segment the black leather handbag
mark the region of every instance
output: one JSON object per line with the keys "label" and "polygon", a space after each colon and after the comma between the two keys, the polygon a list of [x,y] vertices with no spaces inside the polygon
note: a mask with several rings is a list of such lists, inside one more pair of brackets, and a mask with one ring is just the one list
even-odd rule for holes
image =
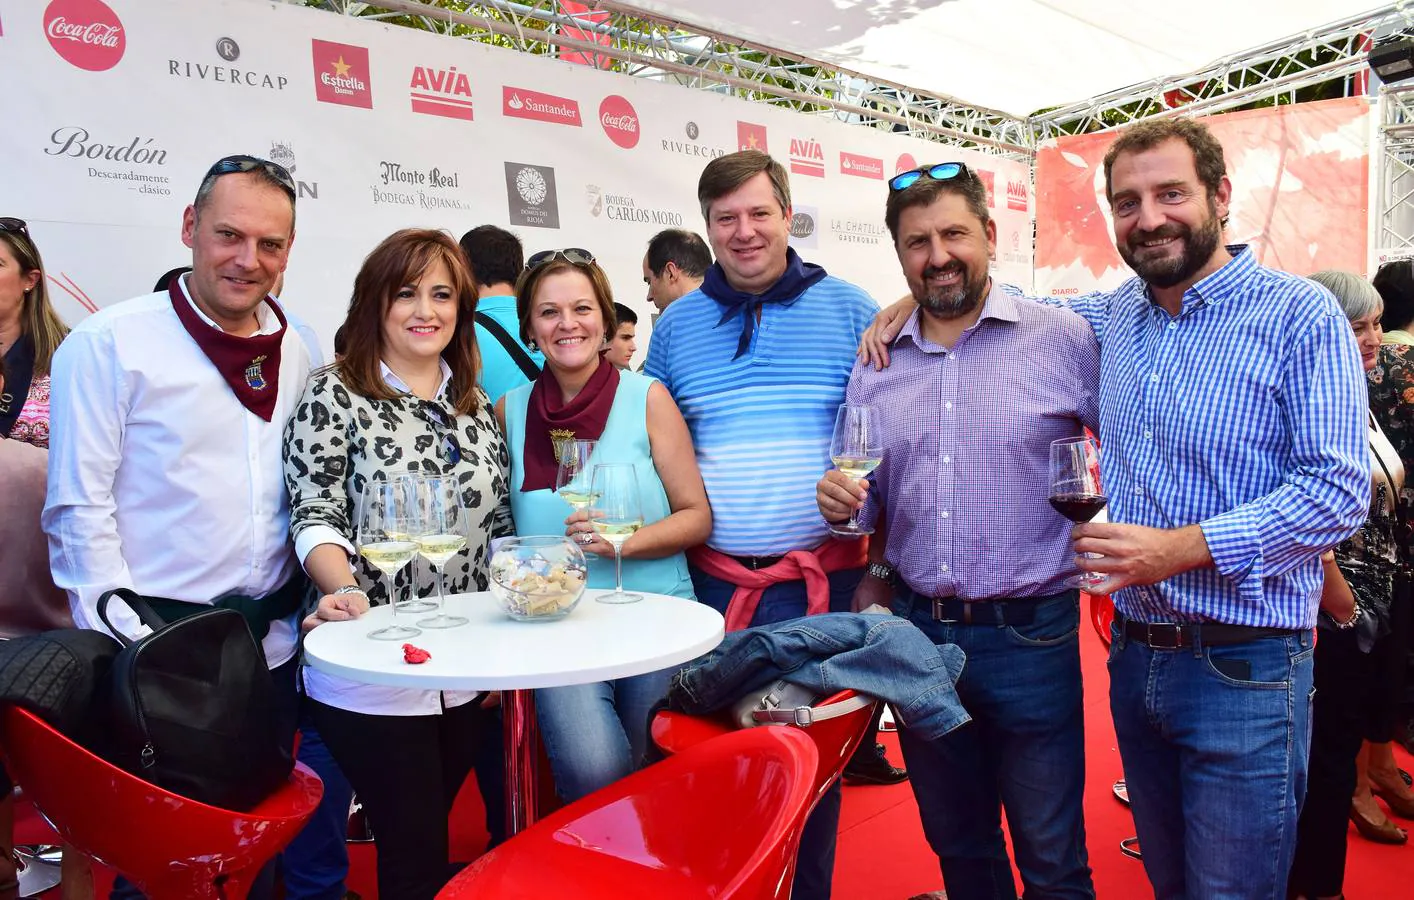
{"label": "black leather handbag", "polygon": [[[274,714],[274,688],[264,656],[240,612],[215,607],[168,624],[137,593],[122,589],[106,592],[98,602],[98,615],[124,645],[113,661],[102,706],[106,719],[105,756],[132,774],[179,795],[227,809],[248,810],[270,795],[287,779],[293,767],[292,747],[282,744]],[[126,603],[154,633],[135,641],[122,637],[109,621],[107,610],[114,599]]]}

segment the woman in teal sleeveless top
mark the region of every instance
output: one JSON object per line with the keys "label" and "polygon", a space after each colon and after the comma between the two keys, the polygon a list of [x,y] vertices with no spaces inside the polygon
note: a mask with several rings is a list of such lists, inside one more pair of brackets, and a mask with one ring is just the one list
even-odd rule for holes
{"label": "woman in teal sleeveless top", "polygon": [[[565,534],[580,545],[589,561],[589,587],[614,587],[613,548],[589,527],[586,513],[573,511],[555,492],[555,441],[570,438],[597,442],[590,464],[634,464],[645,523],[622,547],[624,589],[667,594],[694,601],[684,550],[705,541],[711,529],[710,510],[686,424],[667,390],[653,378],[617,370],[600,356],[607,337],[615,332],[613,302],[606,276],[585,251],[571,250],[536,254],[516,287],[522,339],[539,346],[547,362],[538,380],[508,392],[496,406],[511,458],[511,505],[518,535]],[[607,682],[537,690],[536,711],[559,794],[570,803],[639,769],[648,751],[648,710],[665,695],[672,669]]]}

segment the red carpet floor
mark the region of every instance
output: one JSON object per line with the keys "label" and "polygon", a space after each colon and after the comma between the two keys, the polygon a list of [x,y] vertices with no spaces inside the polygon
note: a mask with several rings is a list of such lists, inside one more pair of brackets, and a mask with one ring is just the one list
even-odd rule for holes
{"label": "red carpet floor", "polygon": [[[910,788],[906,784],[888,787],[846,787],[837,853],[834,897],[838,900],[901,900],[942,887],[937,863],[923,838]],[[1137,900],[1152,897],[1140,862],[1121,855],[1118,842],[1134,834],[1130,813],[1113,798],[1110,787],[1122,770],[1107,707],[1108,681],[1103,647],[1089,625],[1082,629],[1082,659],[1086,698],[1087,760],[1086,820],[1089,850],[1098,897]],[[1346,896],[1354,900],[1379,900],[1414,897],[1414,845],[1380,846],[1360,838],[1351,827]],[[453,849],[455,855],[468,860],[480,852],[486,842],[481,804],[473,785],[467,785],[453,813]],[[367,900],[376,900],[374,846],[350,845],[352,866],[349,887]],[[19,841],[48,839],[30,814],[16,824]],[[883,737],[894,763],[902,762],[893,735]],[[1414,771],[1414,760],[1399,750],[1401,764]],[[100,897],[105,896],[108,876],[100,879]]]}

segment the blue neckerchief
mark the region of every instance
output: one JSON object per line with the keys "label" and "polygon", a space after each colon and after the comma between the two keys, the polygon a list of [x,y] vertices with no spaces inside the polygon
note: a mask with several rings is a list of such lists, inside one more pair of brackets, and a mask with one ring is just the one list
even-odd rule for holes
{"label": "blue neckerchief", "polygon": [[742,331],[733,361],[743,355],[750,345],[756,319],[755,310],[758,304],[778,302],[792,302],[807,289],[826,277],[827,273],[822,266],[803,262],[793,248],[787,248],[787,267],[780,278],[762,294],[751,294],[739,291],[730,286],[720,263],[715,262],[708,268],[700,290],[725,308],[717,326],[727,323],[739,314],[743,315]]}

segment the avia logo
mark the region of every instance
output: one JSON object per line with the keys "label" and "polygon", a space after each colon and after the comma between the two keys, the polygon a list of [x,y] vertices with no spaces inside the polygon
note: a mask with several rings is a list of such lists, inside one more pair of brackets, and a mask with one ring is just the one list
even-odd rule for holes
{"label": "avia logo", "polygon": [[373,105],[370,84],[369,56],[367,48],[313,39],[312,48],[315,77],[316,99],[321,102],[371,109]]}
{"label": "avia logo", "polygon": [[513,117],[578,127],[582,127],[580,109],[576,100],[538,92],[526,89],[503,86],[503,115]]}
{"label": "avia logo", "polygon": [[819,143],[812,139],[803,140],[792,138],[790,145],[790,169],[791,173],[823,178],[825,174],[823,149]]}
{"label": "avia logo", "polygon": [[757,124],[738,121],[737,125],[738,137],[738,150],[758,150],[762,152],[768,152],[767,145],[767,133],[766,126]]}
{"label": "avia logo", "polygon": [[635,109],[626,98],[616,95],[610,95],[603,100],[599,108],[600,123],[609,139],[618,146],[625,149],[631,149],[636,146],[640,138],[640,123]]}
{"label": "avia logo", "polygon": [[902,153],[896,161],[894,172],[895,175],[916,169],[918,165],[914,157],[908,153]]}
{"label": "avia logo", "polygon": [[412,112],[417,113],[473,121],[473,100],[468,78],[454,67],[445,70],[431,67],[415,66],[412,73],[409,90]]}
{"label": "avia logo", "polygon": [[884,168],[882,159],[863,156],[841,151],[840,156],[840,173],[866,178],[880,180],[884,179]]}
{"label": "avia logo", "polygon": [[987,198],[987,204],[989,209],[996,209],[994,190],[995,175],[992,171],[979,168],[975,170],[979,180],[984,186]]}
{"label": "avia logo", "polygon": [[1009,180],[1007,186],[1007,205],[1008,209],[1024,211],[1028,210],[1028,187],[1024,181]]}
{"label": "avia logo", "polygon": [[49,43],[56,53],[77,68],[96,72],[111,69],[122,59],[126,48],[126,39],[123,26],[116,13],[101,0],[53,0],[46,9],[44,15],[44,30]]}

